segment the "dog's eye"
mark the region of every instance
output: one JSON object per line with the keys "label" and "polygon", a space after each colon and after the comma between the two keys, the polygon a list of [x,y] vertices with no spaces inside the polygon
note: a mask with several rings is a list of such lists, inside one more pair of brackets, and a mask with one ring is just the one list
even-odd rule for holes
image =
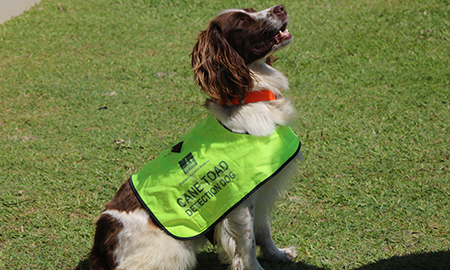
{"label": "dog's eye", "polygon": [[238,19],[238,24],[242,23],[246,21],[246,18],[242,18]]}

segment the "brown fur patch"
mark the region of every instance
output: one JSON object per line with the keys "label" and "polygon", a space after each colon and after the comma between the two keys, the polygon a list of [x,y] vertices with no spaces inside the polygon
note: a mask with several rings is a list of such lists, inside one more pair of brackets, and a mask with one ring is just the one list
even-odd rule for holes
{"label": "brown fur patch", "polygon": [[123,227],[121,223],[114,218],[108,215],[101,215],[96,224],[97,225],[95,235],[94,241],[94,245],[91,252],[89,256],[89,262],[91,270],[100,270],[113,269],[117,266],[115,260],[114,255],[114,251],[118,244],[118,240],[117,237]]}
{"label": "brown fur patch", "polygon": [[[89,256],[89,261],[91,270],[98,270],[115,269],[116,265],[114,254],[118,244],[118,235],[123,227],[122,223],[111,216],[107,214],[102,214],[96,223],[96,229],[93,247]],[[129,181],[126,181],[120,188],[113,199],[107,203],[104,210],[115,210],[128,213],[142,207],[140,203],[131,188]],[[148,222],[149,226],[156,228],[158,228],[149,217]]]}
{"label": "brown fur patch", "polygon": [[121,187],[112,200],[105,205],[105,210],[116,210],[121,211],[130,212],[142,207],[131,188],[129,181],[126,181]]}

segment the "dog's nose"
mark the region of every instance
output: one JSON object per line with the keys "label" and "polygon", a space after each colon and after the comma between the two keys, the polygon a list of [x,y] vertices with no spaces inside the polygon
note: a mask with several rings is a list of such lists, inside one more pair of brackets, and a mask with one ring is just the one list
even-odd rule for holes
{"label": "dog's nose", "polygon": [[274,14],[279,15],[286,15],[287,13],[284,5],[279,5],[275,7],[274,8],[273,10]]}

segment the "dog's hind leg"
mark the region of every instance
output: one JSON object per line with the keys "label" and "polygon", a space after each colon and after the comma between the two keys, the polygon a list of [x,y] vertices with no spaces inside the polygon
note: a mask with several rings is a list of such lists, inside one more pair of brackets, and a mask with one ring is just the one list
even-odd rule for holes
{"label": "dog's hind leg", "polygon": [[254,234],[254,201],[251,197],[234,210],[222,221],[217,225],[215,233],[216,240],[219,247],[219,256],[223,262],[231,263],[231,269],[236,270],[242,270],[246,269],[253,270],[263,270],[256,257],[256,242]]}

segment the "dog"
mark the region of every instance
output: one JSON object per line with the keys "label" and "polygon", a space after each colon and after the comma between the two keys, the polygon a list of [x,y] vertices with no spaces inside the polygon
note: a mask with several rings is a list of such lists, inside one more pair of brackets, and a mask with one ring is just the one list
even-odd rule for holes
{"label": "dog", "polygon": [[[196,141],[208,149],[213,144],[222,144],[222,149],[230,148],[228,143],[221,143],[222,137],[245,139],[244,145],[229,151],[228,157],[214,161],[209,159],[201,164],[199,157],[190,153],[176,160],[181,168],[178,173],[187,177],[176,186],[187,185],[190,189],[181,195],[165,195],[166,190],[147,183],[139,174],[123,184],[113,199],[107,203],[97,222],[93,246],[89,256],[90,268],[94,270],[101,269],[140,269],[181,270],[194,269],[197,263],[196,250],[207,242],[207,238],[216,245],[222,262],[231,264],[230,269],[263,269],[257,260],[256,247],[260,246],[260,256],[269,261],[285,263],[291,261],[297,255],[294,247],[278,249],[271,237],[270,212],[277,198],[281,196],[288,182],[297,172],[299,163],[303,158],[300,148],[300,142],[288,127],[295,118],[296,112],[290,101],[282,96],[281,91],[288,89],[288,79],[272,66],[275,52],[287,46],[294,39],[287,29],[288,15],[283,4],[258,12],[252,8],[225,10],[210,22],[208,28],[200,33],[191,55],[195,81],[208,96],[205,105],[212,115],[207,122],[196,129],[201,135],[196,134],[160,154],[161,159],[176,158],[187,145],[187,140]],[[275,143],[265,141],[279,130],[289,133],[289,137],[281,148],[289,149],[282,159],[263,147],[274,148]],[[158,208],[145,203],[153,200],[153,195],[146,197],[145,191],[138,191],[139,185],[147,185],[149,189],[162,190]],[[172,177],[164,172],[154,171],[167,165],[152,165],[148,177],[164,184]],[[239,185],[249,192],[241,194],[225,195],[225,185],[230,188]],[[165,208],[172,202],[186,221],[170,217],[173,211]],[[197,225],[204,222],[201,210],[217,216],[206,225]],[[261,177],[265,178],[247,187],[246,181]],[[267,175],[260,176],[265,167],[275,167]],[[214,210],[230,203],[228,208],[219,213]],[[212,130],[221,130],[225,135],[211,135]],[[262,140],[252,150],[253,141]],[[190,217],[200,218],[195,222],[191,222]],[[199,232],[191,233],[192,226]],[[168,193],[174,188],[166,188]],[[239,180],[244,184],[235,184]],[[237,172],[239,166],[244,167]]]}

